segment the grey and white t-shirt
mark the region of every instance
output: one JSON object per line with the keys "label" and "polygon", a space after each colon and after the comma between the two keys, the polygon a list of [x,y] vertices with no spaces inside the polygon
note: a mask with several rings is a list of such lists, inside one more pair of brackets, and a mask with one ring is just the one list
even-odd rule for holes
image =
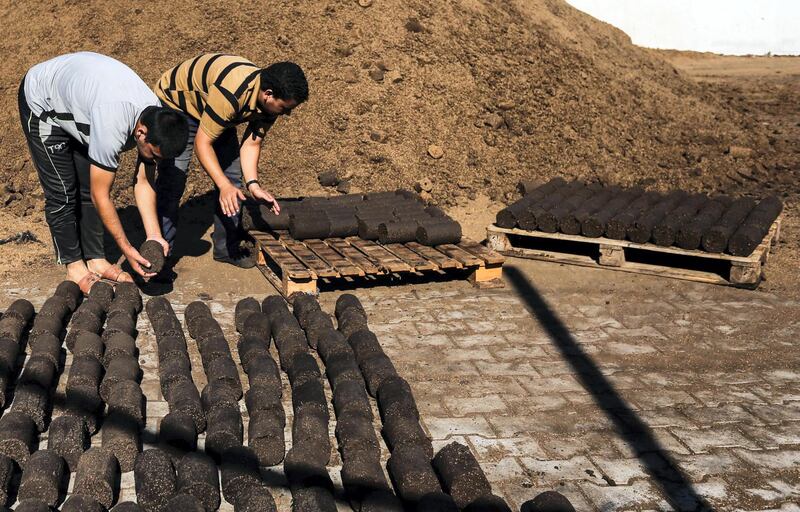
{"label": "grey and white t-shirt", "polygon": [[48,123],[60,127],[73,137],[88,147],[88,157],[95,165],[108,170],[116,170],[119,164],[119,153],[135,147],[133,132],[137,121],[145,108],[149,106],[160,106],[160,102],[153,92],[132,69],[111,57],[89,52],[80,52],[59,56],[34,66],[27,73],[24,86],[25,98],[33,114]]}

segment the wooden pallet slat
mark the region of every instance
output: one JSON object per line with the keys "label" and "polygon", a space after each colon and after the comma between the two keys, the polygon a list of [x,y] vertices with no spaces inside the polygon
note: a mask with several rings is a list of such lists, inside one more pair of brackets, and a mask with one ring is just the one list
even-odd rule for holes
{"label": "wooden pallet slat", "polygon": [[457,245],[460,248],[484,260],[487,265],[502,265],[506,259],[501,254],[487,247],[472,240],[463,238]]}
{"label": "wooden pallet slat", "polygon": [[464,268],[462,264],[456,260],[445,255],[439,251],[432,247],[422,245],[416,242],[409,242],[404,245],[410,249],[427,259],[433,262],[441,269],[459,269]]}
{"label": "wooden pallet slat", "polygon": [[387,250],[382,246],[373,241],[365,240],[355,237],[347,237],[346,241],[377,262],[381,268],[390,273],[401,272],[408,272],[412,270],[412,267]]}
{"label": "wooden pallet slat", "polygon": [[380,274],[384,272],[381,268],[374,263],[370,258],[356,248],[350,245],[346,240],[339,238],[325,239],[325,243],[344,257],[351,261],[368,275]]}
{"label": "wooden pallet slat", "polygon": [[288,277],[298,279],[309,279],[316,278],[316,275],[310,270],[278,240],[262,240],[260,245],[264,252],[276,262]]}
{"label": "wooden pallet slat", "polygon": [[401,243],[393,243],[391,244],[386,244],[383,246],[390,251],[403,261],[412,267],[415,271],[426,271],[435,270],[439,268],[437,264],[421,256]]}
{"label": "wooden pallet slat", "polygon": [[469,267],[474,267],[483,265],[484,261],[461,248],[453,244],[444,244],[436,246],[436,249],[448,256],[458,261],[463,265]]}
{"label": "wooden pallet slat", "polygon": [[281,237],[280,242],[306,266],[315,274],[319,277],[336,277],[340,274],[333,267],[319,257],[302,242],[295,240],[290,237]]}
{"label": "wooden pallet slat", "polygon": [[338,252],[322,240],[318,239],[304,241],[305,245],[319,257],[338,272],[342,277],[355,276],[361,276],[365,275],[365,271],[361,269],[358,265]]}

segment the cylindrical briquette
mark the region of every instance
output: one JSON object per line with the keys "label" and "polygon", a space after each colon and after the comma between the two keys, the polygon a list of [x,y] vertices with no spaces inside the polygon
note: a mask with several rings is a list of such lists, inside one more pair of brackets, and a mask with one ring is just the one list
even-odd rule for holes
{"label": "cylindrical briquette", "polygon": [[105,342],[103,361],[103,365],[107,368],[111,361],[120,355],[125,355],[133,357],[137,357],[137,349],[135,339],[129,334],[122,332],[117,332],[112,335],[104,338]]}
{"label": "cylindrical briquette", "polygon": [[730,237],[728,245],[728,252],[735,256],[749,256],[763,240],[769,231],[773,223],[780,214],[783,208],[782,202],[776,197],[772,196],[760,201],[757,206],[753,209],[745,220]]}
{"label": "cylindrical briquette", "polygon": [[242,329],[245,321],[252,313],[261,313],[261,305],[254,297],[247,297],[237,302],[234,315],[235,319],[235,325],[238,332],[242,333]]}
{"label": "cylindrical briquette", "polygon": [[404,416],[390,416],[383,422],[383,434],[388,446],[392,452],[402,448],[411,447],[415,447],[421,450],[425,453],[429,461],[433,456],[433,451],[431,442],[422,428],[417,418]]}
{"label": "cylindrical briquette", "polygon": [[107,402],[109,415],[116,414],[130,419],[136,422],[140,427],[144,427],[145,421],[145,397],[139,384],[133,381],[120,381],[111,387]]}
{"label": "cylindrical briquette", "polygon": [[238,353],[242,367],[247,374],[249,365],[252,359],[259,357],[271,357],[268,348],[269,339],[265,340],[256,337],[244,336],[239,342],[237,348]]}
{"label": "cylindrical briquette", "polygon": [[203,408],[199,392],[193,382],[189,381],[177,381],[170,389],[170,393],[165,397],[169,404],[170,411],[179,411],[184,413],[191,417],[195,425],[195,429],[198,434],[206,431],[206,417]]}
{"label": "cylindrical briquette", "polygon": [[241,414],[238,408],[228,407],[223,406],[215,409],[208,414],[208,424],[205,442],[205,449],[206,453],[216,460],[220,460],[222,455],[226,450],[237,447],[242,446],[243,442],[243,424]]}
{"label": "cylindrical briquette", "polygon": [[360,417],[365,418],[371,421],[373,418],[373,414],[370,402],[368,397],[363,379],[356,379],[354,380],[345,380],[340,382],[334,387],[333,394],[333,402],[335,413],[337,418],[346,417]]}
{"label": "cylindrical briquette", "polygon": [[312,486],[308,487],[292,488],[292,512],[337,512],[336,502],[330,489],[324,486]]}
{"label": "cylindrical briquette", "polygon": [[73,358],[66,386],[65,394],[67,402],[86,411],[97,411],[102,404],[102,399],[100,395],[99,388],[102,376],[102,366],[98,360],[90,356],[77,356]]}
{"label": "cylindrical briquette", "polygon": [[365,361],[371,357],[378,355],[384,355],[384,352],[378,340],[376,335],[367,328],[356,331],[346,339],[352,348],[357,361]]}
{"label": "cylindrical briquette", "polygon": [[330,233],[330,220],[321,212],[305,213],[301,214],[296,212],[290,216],[289,225],[289,230],[292,237],[297,240],[313,238],[327,238]]}
{"label": "cylindrical briquette", "polygon": [[220,468],[222,493],[228,503],[237,503],[241,501],[244,490],[248,487],[261,484],[258,459],[255,454],[250,448],[242,446],[237,446],[226,450],[222,455]]}
{"label": "cylindrical briquette", "polygon": [[406,380],[398,376],[386,379],[379,388],[377,394],[379,410],[384,421],[390,416],[402,415],[408,417],[412,417],[419,418],[419,412],[410,386]]}
{"label": "cylindrical briquette", "polygon": [[142,452],[137,457],[133,468],[137,501],[146,512],[159,512],[166,511],[169,500],[176,492],[177,488],[175,471],[171,459],[167,453],[158,449],[150,449]]}
{"label": "cylindrical briquette", "polygon": [[206,374],[209,382],[222,382],[229,386],[232,390],[236,390],[237,401],[242,397],[242,388],[237,366],[230,356],[225,357],[218,357],[209,363],[206,368]]}
{"label": "cylindrical briquette", "polygon": [[239,499],[234,505],[234,512],[277,512],[275,501],[266,485],[260,483],[255,485],[250,485],[243,489],[239,495]]}
{"label": "cylindrical briquette", "polygon": [[426,495],[441,491],[440,485],[426,452],[413,447],[407,447],[401,450],[393,450],[387,464],[387,468],[397,493],[404,501],[414,503],[419,501]]}
{"label": "cylindrical briquette", "polygon": [[81,332],[77,337],[74,345],[72,349],[73,357],[75,358],[85,356],[95,358],[98,362],[102,362],[105,345],[102,339],[98,334],[90,332]]}
{"label": "cylindrical briquette", "polygon": [[754,207],[756,203],[754,199],[745,197],[734,200],[730,206],[714,225],[709,228],[703,235],[702,240],[702,246],[705,251],[715,253],[722,252],[727,248],[729,239]]}
{"label": "cylindrical briquette", "polygon": [[384,222],[379,224],[378,229],[378,239],[382,244],[393,243],[403,243],[416,240],[418,223],[411,221],[399,221],[397,222]]}
{"label": "cylindrical briquette", "polygon": [[54,295],[46,299],[39,311],[38,315],[49,316],[56,318],[59,322],[63,322],[64,320],[71,311],[68,299],[55,295]]}
{"label": "cylindrical briquette", "polygon": [[484,496],[480,497],[464,508],[464,512],[512,512],[512,510],[504,500],[498,496],[491,494],[493,495]]}
{"label": "cylindrical briquette", "polygon": [[90,447],[89,435],[84,422],[81,418],[69,415],[63,415],[56,418],[51,422],[48,434],[48,449],[53,451],[64,459],[67,467],[67,471],[75,471],[77,467],[79,460],[84,451]]}
{"label": "cylindrical briquette", "polygon": [[171,510],[179,510],[183,512],[206,512],[206,509],[198,499],[190,495],[182,493],[177,493],[170,497],[163,510],[173,511]]}
{"label": "cylindrical briquette", "polygon": [[479,498],[491,495],[491,486],[483,471],[469,448],[456,442],[452,442],[439,450],[433,460],[433,464],[442,482],[443,487],[453,498],[458,508],[464,508]]}
{"label": "cylindrical briquette", "polygon": [[74,281],[66,280],[60,283],[56,288],[54,295],[62,297],[67,300],[71,312],[75,311],[82,296],[79,286]]}
{"label": "cylindrical briquette", "polygon": [[94,301],[103,306],[103,310],[107,311],[114,297],[114,291],[113,286],[103,281],[99,281],[92,286],[89,292],[89,300]]}
{"label": "cylindrical briquette", "polygon": [[280,372],[277,363],[270,357],[256,357],[249,362],[246,369],[250,387],[263,387],[276,390],[280,397],[281,385]]}
{"label": "cylindrical briquette", "polygon": [[163,269],[165,262],[164,247],[158,241],[152,240],[147,240],[140,246],[139,251],[142,257],[150,263],[149,267],[145,267],[149,272],[158,273]]}
{"label": "cylindrical briquette", "polygon": [[391,377],[397,376],[397,372],[389,357],[384,354],[371,356],[365,360],[358,362],[367,385],[368,392],[371,396],[376,397],[379,388],[383,381]]}
{"label": "cylindrical briquette", "polygon": [[689,219],[678,231],[675,238],[675,242],[678,247],[691,250],[696,249],[700,246],[703,234],[719,219],[731,202],[730,198],[726,196],[718,196],[708,200],[693,218]]}
{"label": "cylindrical briquette", "polygon": [[221,406],[238,407],[239,396],[240,392],[224,381],[212,381],[208,382],[201,392],[201,400],[204,410],[207,414],[213,409]]}
{"label": "cylindrical briquette", "polygon": [[321,373],[315,358],[308,352],[304,352],[298,354],[292,358],[291,362],[287,370],[287,375],[292,387],[301,385],[311,380],[319,380],[321,377]]}
{"label": "cylindrical briquette", "polygon": [[197,447],[197,433],[194,421],[190,416],[179,411],[170,411],[161,421],[159,427],[159,441],[163,446],[165,450],[174,455],[173,459],[179,459],[186,454],[196,451]]}
{"label": "cylindrical briquette", "polygon": [[[72,494],[63,504],[61,510],[63,512],[104,512],[107,510],[98,501],[88,496],[84,496],[76,494]],[[134,509],[129,509],[118,505],[111,509],[115,512],[139,512]]]}
{"label": "cylindrical briquette", "polygon": [[451,219],[441,219],[437,218],[421,222],[416,231],[416,239],[420,244],[428,246],[433,246],[445,244],[456,244],[460,242],[462,237],[462,232],[461,225],[457,222]]}
{"label": "cylindrical briquette", "polygon": [[284,429],[285,417],[270,410],[257,410],[249,413],[248,434],[248,445],[256,455],[260,466],[274,466],[283,461],[285,450]]}
{"label": "cylindrical briquette", "polygon": [[366,455],[372,459],[379,460],[381,452],[380,445],[372,422],[369,418],[354,416],[338,416],[335,433],[339,449],[344,460],[352,458],[352,455]]}
{"label": "cylindrical briquette", "polygon": [[188,453],[176,464],[176,479],[178,492],[190,495],[198,499],[208,511],[219,509],[220,504],[220,487],[219,474],[216,465],[212,459],[203,453]]}
{"label": "cylindrical briquette", "polygon": [[121,354],[110,361],[99,387],[100,395],[107,402],[111,388],[118,382],[129,380],[139,383],[141,379],[142,372],[137,359],[131,356]]}
{"label": "cylindrical briquette", "polygon": [[13,460],[5,456],[0,455],[0,504],[4,504],[8,502],[11,480],[15,470],[15,465]]}
{"label": "cylindrical briquette", "polygon": [[183,381],[192,382],[191,369],[191,364],[188,354],[181,352],[172,352],[166,357],[159,359],[159,366],[158,370],[161,390],[164,397],[168,396],[173,385],[177,382]]}
{"label": "cylindrical briquette", "polygon": [[34,308],[31,302],[25,299],[15,299],[6,309],[3,314],[3,318],[8,317],[14,317],[26,324],[30,322],[34,314]]}
{"label": "cylindrical briquette", "polygon": [[36,499],[32,500],[29,500],[22,502],[17,506],[15,510],[21,512],[51,512],[52,509],[46,502]]}
{"label": "cylindrical briquette", "polygon": [[50,390],[43,388],[37,384],[31,383],[17,385],[12,406],[12,411],[20,412],[27,415],[33,422],[38,432],[44,432],[47,428],[49,422],[51,411]]}
{"label": "cylindrical briquette", "polygon": [[605,222],[604,233],[606,237],[619,240],[624,239],[627,232],[627,228],[632,224],[641,212],[645,211],[661,200],[662,196],[657,192],[651,191],[642,194],[633,201],[628,203],[627,206]]}
{"label": "cylindrical briquette", "polygon": [[327,419],[329,417],[329,413],[322,383],[319,381],[309,381],[301,385],[292,387],[292,399],[293,409],[296,415],[303,411],[313,411],[314,413]]}
{"label": "cylindrical briquette", "polygon": [[111,507],[117,496],[120,477],[120,470],[118,462],[111,450],[101,447],[92,447],[82,455],[77,468],[73,490],[73,494],[86,496],[95,500],[107,509]]}
{"label": "cylindrical briquette", "polygon": [[546,491],[539,494],[531,500],[524,503],[521,507],[520,512],[575,512],[575,508],[565,496],[555,491]]}
{"label": "cylindrical briquette", "polygon": [[680,204],[687,199],[688,195],[686,192],[678,190],[669,193],[664,196],[662,200],[652,205],[640,214],[633,223],[629,225],[626,231],[628,239],[636,243],[645,243],[650,240],[654,227],[667,215],[672,211]]}
{"label": "cylindrical briquette", "polygon": [[309,313],[320,310],[320,306],[318,300],[313,295],[304,293],[295,296],[292,303],[293,309],[293,313],[302,327],[305,328],[306,324],[306,319]]}
{"label": "cylindrical briquette", "polygon": [[132,337],[137,335],[135,319],[125,315],[115,315],[115,316],[107,318],[103,333],[103,339],[107,340],[112,336],[118,333],[124,333]]}
{"label": "cylindrical briquette", "polygon": [[143,512],[143,509],[137,503],[130,501],[122,502],[117,504],[112,508],[110,512]]}
{"label": "cylindrical briquette", "polygon": [[40,500],[45,502],[51,507],[55,507],[58,502],[64,480],[65,462],[56,452],[48,449],[35,451],[28,459],[23,471],[18,493],[19,501],[34,500]]}
{"label": "cylindrical briquette", "polygon": [[581,225],[580,232],[583,236],[595,238],[602,236],[605,230],[606,224],[609,220],[633,203],[644,191],[638,187],[634,187],[622,191],[615,197],[581,220]]}
{"label": "cylindrical briquette", "polygon": [[118,462],[122,472],[127,472],[132,470],[136,459],[142,449],[142,445],[139,424],[132,418],[116,412],[113,412],[105,418],[101,432],[102,436],[102,447],[111,451]]}
{"label": "cylindrical briquette", "polygon": [[32,354],[25,363],[24,368],[17,382],[18,385],[35,384],[44,390],[49,391],[53,386],[56,376],[56,368],[51,359],[43,355],[36,354]]}
{"label": "cylindrical briquette", "polygon": [[44,333],[49,333],[59,338],[63,334],[64,326],[61,320],[50,316],[36,316],[36,317],[31,328],[29,336],[34,337]]}

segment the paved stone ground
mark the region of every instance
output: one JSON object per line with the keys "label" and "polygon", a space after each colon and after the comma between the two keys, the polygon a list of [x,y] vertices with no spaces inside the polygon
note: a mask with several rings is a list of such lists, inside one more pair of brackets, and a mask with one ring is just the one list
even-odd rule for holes
{"label": "paved stone ground", "polygon": [[[764,293],[612,272],[512,259],[506,270],[506,288],[480,291],[463,282],[375,287],[356,291],[369,313],[371,325],[402,375],[412,383],[426,428],[437,447],[454,440],[470,445],[499,494],[515,508],[542,491],[555,488],[569,497],[578,510],[695,510],[701,502],[716,510],[800,510],[800,351],[796,342],[800,333],[800,302]],[[234,347],[233,306],[240,297],[274,294],[257,271],[223,272],[185,272],[170,297],[180,316],[183,307],[198,297],[208,299]],[[158,423],[167,410],[159,391],[153,332],[143,313],[139,320],[141,361],[147,375],[143,386],[148,399],[148,429],[144,443],[154,442]],[[38,308],[58,281],[42,279],[37,286],[8,284],[0,307],[18,296],[29,297]],[[279,488],[282,476],[278,470],[266,476],[275,484],[280,510],[289,510],[290,496]],[[123,475],[122,498],[133,497],[133,473]],[[338,292],[322,293],[323,308],[331,310]],[[203,386],[202,367],[197,364],[196,383]]]}

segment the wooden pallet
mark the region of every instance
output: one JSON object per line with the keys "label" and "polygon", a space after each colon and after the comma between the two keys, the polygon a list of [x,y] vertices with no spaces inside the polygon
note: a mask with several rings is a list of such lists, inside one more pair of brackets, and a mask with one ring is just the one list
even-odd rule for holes
{"label": "wooden pallet", "polygon": [[502,286],[502,268],[505,258],[496,252],[472,240],[464,239],[458,244],[447,244],[434,247],[424,246],[415,242],[384,244],[355,237],[305,240],[295,240],[285,231],[270,232],[250,231],[258,248],[258,267],[270,283],[286,297],[299,293],[318,293],[318,281],[334,283],[338,280],[354,283],[359,279],[371,280],[381,276],[427,275],[438,275],[462,271],[476,287],[493,287]]}
{"label": "wooden pallet", "polygon": [[[604,238],[592,238],[580,236],[501,228],[491,224],[487,229],[488,247],[504,255],[561,263],[662,276],[708,283],[754,288],[760,284],[763,266],[767,263],[771,247],[779,240],[782,214],[773,224],[762,242],[749,256],[739,257],[726,254],[659,246],[651,243],[640,244],[627,241]],[[631,261],[632,252],[636,252],[636,261]],[[702,267],[715,267],[713,271]]]}

